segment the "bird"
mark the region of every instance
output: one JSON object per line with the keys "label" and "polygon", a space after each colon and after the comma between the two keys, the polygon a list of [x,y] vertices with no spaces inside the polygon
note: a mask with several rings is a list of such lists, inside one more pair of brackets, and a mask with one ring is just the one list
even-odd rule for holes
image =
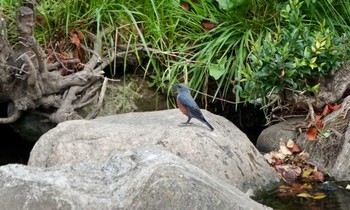
{"label": "bird", "polygon": [[174,87],[176,87],[178,91],[178,93],[176,99],[177,105],[180,110],[184,115],[188,116],[188,118],[187,122],[182,123],[184,124],[188,124],[192,118],[194,118],[200,121],[206,125],[213,131],[214,129],[212,125],[206,120],[201,111],[201,110],[191,95],[189,89],[186,85],[182,84],[174,84]]}

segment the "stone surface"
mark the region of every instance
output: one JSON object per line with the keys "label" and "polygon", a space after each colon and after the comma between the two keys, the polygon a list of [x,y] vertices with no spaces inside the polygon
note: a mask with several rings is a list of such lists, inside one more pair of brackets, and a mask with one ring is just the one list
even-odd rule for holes
{"label": "stone surface", "polygon": [[252,200],[236,188],[210,175],[204,171],[173,154],[162,149],[143,147],[137,147],[121,152],[113,148],[108,156],[103,159],[86,160],[80,163],[60,164],[47,168],[42,168],[13,164],[0,167],[0,201],[2,209],[27,209],[32,210],[63,209],[82,209],[87,210],[104,209],[161,210],[170,210],[179,209],[184,210],[205,209],[212,210],[216,209],[225,210],[250,210],[271,209]]}
{"label": "stone surface", "polygon": [[275,173],[243,132],[229,121],[222,117],[203,110],[205,116],[215,129],[213,132],[194,118],[191,125],[181,125],[187,119],[178,109],[152,112],[132,113],[103,117],[92,120],[75,120],[61,123],[41,137],[32,150],[28,164],[32,166],[46,167],[59,166],[76,163],[86,160],[101,160],[109,156],[113,150],[126,150],[132,147],[143,146],[157,147],[169,151],[214,176],[232,185],[245,192],[258,190],[262,187],[279,180]]}
{"label": "stone surface", "polygon": [[280,144],[280,142],[284,142],[285,143],[290,139],[295,139],[297,135],[295,131],[293,131],[293,127],[300,123],[303,119],[299,118],[293,119],[293,118],[270,126],[262,131],[257,139],[256,148],[261,152],[267,153],[271,151],[274,151],[279,148]]}
{"label": "stone surface", "polygon": [[332,176],[338,180],[341,180],[350,181],[350,134],[350,124],[349,124],[345,133],[345,137],[343,146],[337,158],[333,168],[332,169],[330,173]]}

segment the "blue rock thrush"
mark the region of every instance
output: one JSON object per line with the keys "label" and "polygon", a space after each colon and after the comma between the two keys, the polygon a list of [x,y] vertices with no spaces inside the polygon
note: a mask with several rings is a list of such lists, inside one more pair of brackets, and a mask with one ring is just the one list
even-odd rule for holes
{"label": "blue rock thrush", "polygon": [[188,87],[182,84],[175,84],[174,86],[176,87],[178,91],[177,100],[177,104],[180,110],[184,115],[188,116],[188,120],[183,124],[188,124],[192,118],[198,119],[200,121],[205,124],[212,130],[214,130],[214,129],[208,122],[204,117],[200,109],[191,95]]}

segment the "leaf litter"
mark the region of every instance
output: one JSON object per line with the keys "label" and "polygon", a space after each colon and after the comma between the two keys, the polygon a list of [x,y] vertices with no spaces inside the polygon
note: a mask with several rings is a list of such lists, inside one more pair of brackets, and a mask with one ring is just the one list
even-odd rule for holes
{"label": "leaf litter", "polygon": [[296,197],[309,198],[317,200],[325,198],[326,194],[322,192],[318,192],[313,186],[312,183],[323,183],[324,181],[325,173],[321,170],[314,164],[309,161],[310,155],[305,151],[301,150],[298,144],[291,139],[286,142],[288,143],[281,142],[279,147],[276,151],[272,151],[263,155],[265,159],[275,170],[277,174],[281,177],[285,184],[280,186],[279,187],[276,193],[276,197]]}

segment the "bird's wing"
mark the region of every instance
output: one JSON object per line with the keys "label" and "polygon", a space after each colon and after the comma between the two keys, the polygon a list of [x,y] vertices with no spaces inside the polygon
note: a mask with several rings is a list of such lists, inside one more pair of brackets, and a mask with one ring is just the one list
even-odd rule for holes
{"label": "bird's wing", "polygon": [[189,111],[189,117],[193,117],[196,118],[201,121],[205,120],[203,115],[199,107],[194,100],[191,95],[187,95],[181,94],[178,97],[178,99],[184,107],[186,107]]}
{"label": "bird's wing", "polygon": [[191,95],[179,94],[178,96],[178,100],[180,101],[182,105],[189,109],[199,109],[198,105],[196,103],[192,97]]}

